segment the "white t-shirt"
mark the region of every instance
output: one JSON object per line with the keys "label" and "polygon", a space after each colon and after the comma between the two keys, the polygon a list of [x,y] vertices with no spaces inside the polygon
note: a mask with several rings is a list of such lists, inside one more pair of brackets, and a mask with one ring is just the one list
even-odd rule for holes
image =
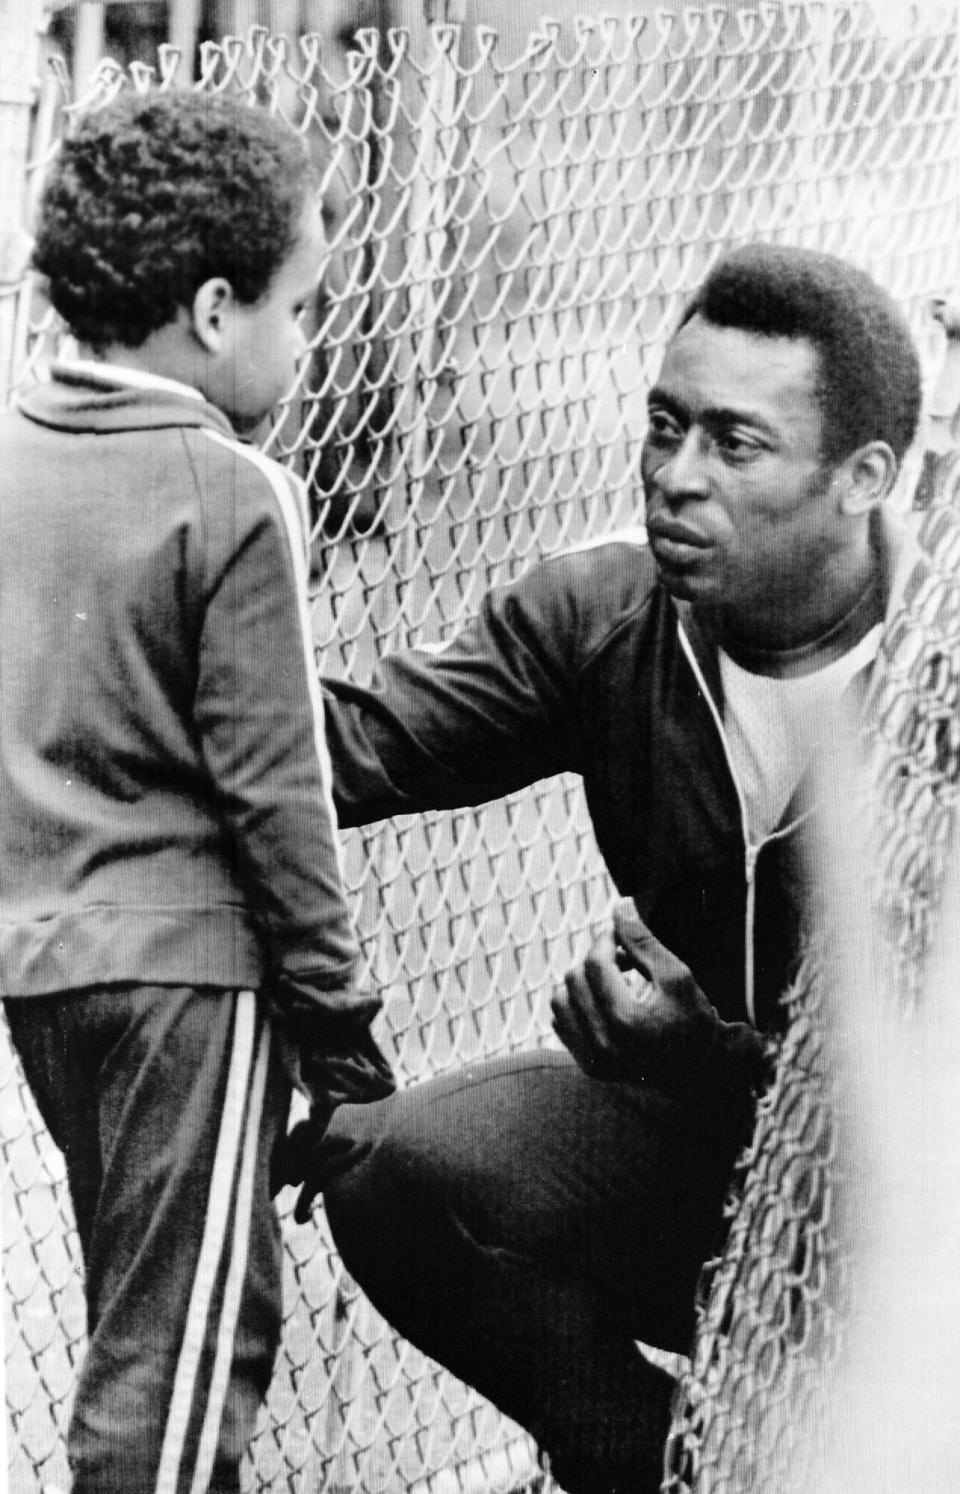
{"label": "white t-shirt", "polygon": [[792,678],[780,678],[748,671],[720,649],[719,662],[725,699],[724,726],[734,769],[744,796],[751,842],[757,843],[777,828],[814,750],[837,726],[837,710],[842,694],[853,677],[876,658],[882,630],[878,622],[851,651],[818,670]]}

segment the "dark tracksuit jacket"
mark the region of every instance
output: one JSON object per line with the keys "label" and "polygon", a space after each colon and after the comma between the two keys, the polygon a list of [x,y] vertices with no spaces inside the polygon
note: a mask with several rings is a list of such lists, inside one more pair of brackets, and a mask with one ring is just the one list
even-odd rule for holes
{"label": "dark tracksuit jacket", "polygon": [[[0,423],[0,983],[13,1037],[48,1126],[64,1153],[83,1248],[89,1340],[75,1395],[67,1446],[76,1494],[119,1494],[179,1475],[182,1489],[210,1458],[217,1487],[239,1487],[236,1474],[270,1375],[282,1327],[280,1228],[269,1202],[271,1151],[286,1127],[291,1080],[249,991],[267,986],[276,1013],[301,1018],[299,1056],[316,1090],[382,1094],[389,1083],[370,1066],[367,1025],[378,1002],[355,986],[358,952],[341,889],[329,765],[307,613],[305,519],[298,487],[279,466],[238,443],[225,417],[185,387],[77,364],[31,392]],[[211,1378],[215,1348],[228,1352],[229,1377]],[[225,1290],[235,1271],[243,1293]]]}
{"label": "dark tracksuit jacket", "polygon": [[[403,812],[478,804],[562,771],[580,773],[600,850],[620,894],[632,896],[651,931],[688,966],[724,1019],[768,1022],[795,952],[800,870],[797,841],[802,816],[795,801],[774,833],[756,845],[748,840],[742,796],[732,770],[723,729],[723,699],[717,658],[689,606],[676,603],[659,583],[652,555],[638,531],[538,563],[518,581],[487,594],[478,617],[442,649],[388,656],[369,690],[340,680],[326,680],[328,729],[340,822],[351,825]],[[906,537],[888,520],[878,526],[877,549],[886,599],[914,551]]]}
{"label": "dark tracksuit jacket", "polygon": [[360,1001],[353,988],[357,949],[342,896],[327,754],[307,616],[304,519],[298,490],[280,467],[238,443],[225,417],[188,392],[133,388],[64,369],[0,420],[0,831],[0,995],[17,999],[122,981],[257,988],[270,971],[310,980],[333,1004]]}

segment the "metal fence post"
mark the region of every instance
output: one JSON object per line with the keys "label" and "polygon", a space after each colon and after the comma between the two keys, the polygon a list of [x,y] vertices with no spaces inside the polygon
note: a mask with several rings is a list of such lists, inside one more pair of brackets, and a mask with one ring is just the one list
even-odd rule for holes
{"label": "metal fence post", "polygon": [[42,20],[39,0],[0,0],[0,394],[5,394],[12,374],[17,300],[29,245],[25,220],[26,182],[31,116],[37,82],[39,42]]}
{"label": "metal fence post", "polygon": [[450,24],[464,24],[466,17],[466,0],[425,0],[425,18],[428,24],[434,23],[439,25]]}
{"label": "metal fence post", "polygon": [[[24,220],[30,123],[37,71],[41,14],[38,0],[0,0],[0,377],[4,394],[11,375],[14,350],[14,330],[16,323],[17,290],[21,280],[28,243]],[[9,1466],[6,1381],[6,1344],[3,1328],[4,1312],[0,1309],[0,1482],[5,1483]],[[0,1238],[0,1306],[6,1302]]]}
{"label": "metal fence post", "polygon": [[193,80],[197,49],[197,40],[201,16],[201,0],[174,0],[169,9],[168,32],[169,43],[180,55],[177,81],[181,87],[189,88]]}
{"label": "metal fence post", "polygon": [[74,46],[73,67],[74,99],[84,99],[90,91],[98,65],[103,57],[105,46],[106,5],[98,0],[82,0],[82,4],[76,2],[74,12]]}

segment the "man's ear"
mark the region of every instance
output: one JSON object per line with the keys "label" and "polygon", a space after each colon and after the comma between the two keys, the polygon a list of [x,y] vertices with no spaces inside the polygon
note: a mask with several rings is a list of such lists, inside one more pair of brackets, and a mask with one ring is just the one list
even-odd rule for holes
{"label": "man's ear", "polygon": [[208,352],[216,354],[223,350],[224,338],[235,303],[235,294],[229,281],[222,277],[216,277],[204,282],[196,292],[190,310],[191,327],[194,334]]}
{"label": "man's ear", "polygon": [[873,441],[859,448],[840,464],[835,479],[839,495],[839,510],[842,514],[857,516],[868,512],[887,497],[897,481],[899,465],[891,448],[886,442]]}

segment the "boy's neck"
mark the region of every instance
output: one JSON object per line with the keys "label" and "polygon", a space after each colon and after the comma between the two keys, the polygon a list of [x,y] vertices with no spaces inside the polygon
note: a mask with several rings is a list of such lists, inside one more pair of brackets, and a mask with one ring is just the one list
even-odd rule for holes
{"label": "boy's neck", "polygon": [[202,352],[177,319],[151,333],[141,345],[132,347],[119,343],[110,344],[96,351],[82,345],[78,348],[79,358],[131,370],[150,376],[167,380],[196,391],[204,398],[208,398],[205,387]]}

